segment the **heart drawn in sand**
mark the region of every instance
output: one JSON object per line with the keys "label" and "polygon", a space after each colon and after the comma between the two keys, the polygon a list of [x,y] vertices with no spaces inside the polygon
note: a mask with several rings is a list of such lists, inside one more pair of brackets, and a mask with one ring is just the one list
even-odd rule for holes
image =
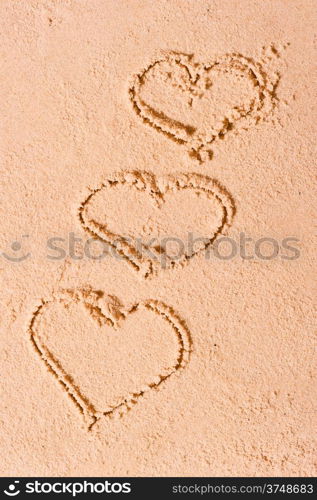
{"label": "heart drawn in sand", "polygon": [[115,415],[121,416],[133,406],[145,392],[160,388],[173,375],[186,366],[189,359],[191,341],[189,332],[183,321],[165,304],[152,300],[143,301],[126,308],[115,297],[105,296],[102,292],[89,289],[64,291],[53,299],[42,303],[33,314],[29,330],[31,342],[36,352],[59,381],[85,418],[89,430],[103,415],[112,419]]}
{"label": "heart drawn in sand", "polygon": [[191,154],[201,160],[200,150],[213,143],[216,139],[223,138],[230,131],[248,127],[265,117],[274,105],[276,81],[271,80],[261,64],[239,54],[227,54],[208,64],[195,63],[192,55],[169,53],[151,64],[143,71],[136,76],[130,88],[130,97],[135,111],[144,121],[177,142],[187,145]]}
{"label": "heart drawn in sand", "polygon": [[234,213],[234,203],[228,192],[215,181],[208,177],[192,174],[182,174],[175,176],[157,177],[150,173],[133,171],[119,173],[106,181],[89,195],[79,208],[79,219],[84,229],[94,237],[100,239],[113,249],[112,256],[123,258],[146,278],[160,269],[168,269],[183,265],[196,255],[208,250],[217,237],[223,234],[231,224]]}

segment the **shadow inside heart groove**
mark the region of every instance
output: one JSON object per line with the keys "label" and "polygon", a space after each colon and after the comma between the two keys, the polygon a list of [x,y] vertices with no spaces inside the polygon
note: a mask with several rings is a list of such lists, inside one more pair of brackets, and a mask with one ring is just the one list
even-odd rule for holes
{"label": "shadow inside heart groove", "polygon": [[118,254],[112,252],[112,257],[122,257],[146,278],[157,273],[162,269],[172,269],[177,266],[183,266],[195,256],[207,250],[218,237],[224,234],[231,225],[235,210],[234,202],[230,194],[216,181],[208,177],[195,174],[180,174],[172,176],[157,177],[149,172],[134,171],[132,172],[121,172],[108,179],[88,196],[79,208],[80,223],[87,232],[114,248]]}
{"label": "shadow inside heart groove", "polygon": [[43,302],[37,309],[31,319],[29,331],[32,344],[36,352],[59,381],[85,418],[89,429],[103,416],[111,417],[123,414],[134,405],[145,392],[159,387],[188,363],[191,346],[191,339],[187,327],[171,308],[161,302],[153,300],[142,301],[126,308],[114,296],[105,296],[103,292],[86,289],[65,291],[49,301]]}

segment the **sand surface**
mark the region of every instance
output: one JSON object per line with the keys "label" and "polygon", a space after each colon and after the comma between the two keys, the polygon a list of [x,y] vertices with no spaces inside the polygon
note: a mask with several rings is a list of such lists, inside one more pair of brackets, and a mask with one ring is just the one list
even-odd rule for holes
{"label": "sand surface", "polygon": [[110,475],[251,476],[316,476],[316,333],[313,301],[315,188],[314,141],[316,135],[313,74],[316,49],[314,0],[103,0],[1,1],[1,123],[0,339],[1,393],[0,436],[0,475],[105,476]]}

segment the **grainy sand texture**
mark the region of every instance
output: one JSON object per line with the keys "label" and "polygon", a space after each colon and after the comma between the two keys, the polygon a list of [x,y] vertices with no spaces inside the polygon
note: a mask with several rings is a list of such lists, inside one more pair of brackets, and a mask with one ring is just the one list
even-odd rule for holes
{"label": "grainy sand texture", "polygon": [[316,57],[316,6],[313,0],[10,0],[0,1],[2,68],[1,72],[0,259],[0,393],[0,475],[19,476],[316,476],[316,338],[313,277],[316,264],[314,249],[316,112],[314,108],[314,61]]}

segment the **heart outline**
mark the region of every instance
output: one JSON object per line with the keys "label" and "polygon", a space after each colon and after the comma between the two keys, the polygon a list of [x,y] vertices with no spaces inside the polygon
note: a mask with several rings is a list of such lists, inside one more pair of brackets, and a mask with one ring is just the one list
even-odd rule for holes
{"label": "heart outline", "polygon": [[[158,388],[162,385],[172,376],[185,368],[188,363],[192,349],[192,341],[190,332],[186,324],[171,307],[161,301],[150,299],[134,303],[132,306],[124,308],[116,297],[108,295],[108,308],[106,312],[99,306],[99,300],[104,296],[104,292],[94,290],[90,287],[74,290],[67,289],[60,291],[47,300],[42,300],[33,313],[29,323],[28,334],[34,350],[47,367],[49,372],[53,374],[82,415],[89,432],[102,417],[111,418],[115,416],[122,417],[124,413],[130,410],[147,391]],[[168,322],[177,338],[179,347],[177,358],[174,365],[167,374],[157,374],[154,381],[148,383],[138,392],[122,396],[121,401],[118,405],[113,406],[111,410],[104,412],[96,409],[75,383],[72,376],[66,372],[58,360],[40,339],[36,331],[36,325],[40,319],[43,309],[56,301],[63,303],[74,301],[78,303],[82,302],[101,327],[100,320],[101,316],[106,323],[114,328],[130,314],[143,307],[148,310],[160,315]]]}
{"label": "heart outline", "polygon": [[96,221],[92,220],[87,220],[85,213],[86,208],[94,195],[105,189],[110,188],[119,184],[127,184],[132,187],[146,192],[151,196],[156,196],[161,199],[169,190],[192,189],[203,193],[212,198],[217,200],[223,212],[223,215],[221,223],[204,247],[194,252],[189,257],[186,253],[177,261],[171,259],[168,263],[171,269],[179,265],[185,265],[193,258],[209,248],[212,244],[220,235],[224,235],[231,225],[236,209],[232,195],[217,181],[209,177],[198,174],[185,174],[183,173],[165,176],[157,177],[153,174],[146,171],[135,171],[119,172],[114,174],[105,181],[97,188],[91,191],[84,201],[79,207],[78,212],[79,221],[84,230],[93,237],[101,240],[115,249],[119,256],[125,259],[136,271],[140,272],[143,277],[147,278],[158,273],[160,266],[159,260],[154,261],[153,259],[145,257],[120,234],[109,231],[105,225],[100,224]]}
{"label": "heart outline", "polygon": [[[134,76],[129,87],[129,96],[133,109],[145,124],[149,125],[175,142],[189,147],[189,154],[201,163],[204,161],[201,151],[205,150],[211,160],[212,152],[208,147],[218,139],[223,139],[228,132],[235,129],[238,122],[244,119],[250,119],[253,123],[257,123],[266,116],[276,105],[276,90],[279,80],[279,75],[274,75],[274,79],[271,79],[260,62],[236,52],[225,54],[216,58],[211,62],[205,64],[194,61],[194,55],[173,51],[165,52]],[[188,75],[188,83],[186,91],[194,97],[201,90],[197,85],[197,81],[200,85],[201,75],[212,70],[217,67],[236,67],[249,76],[258,94],[249,109],[243,112],[236,107],[234,119],[230,116],[223,116],[219,121],[222,125],[219,130],[212,131],[210,140],[199,140],[195,127],[172,119],[159,110],[154,108],[141,99],[140,94],[141,89],[144,84],[149,73],[157,66],[166,62],[185,68]],[[173,131],[172,122],[179,128],[178,132]],[[259,112],[263,110],[263,117]]]}

